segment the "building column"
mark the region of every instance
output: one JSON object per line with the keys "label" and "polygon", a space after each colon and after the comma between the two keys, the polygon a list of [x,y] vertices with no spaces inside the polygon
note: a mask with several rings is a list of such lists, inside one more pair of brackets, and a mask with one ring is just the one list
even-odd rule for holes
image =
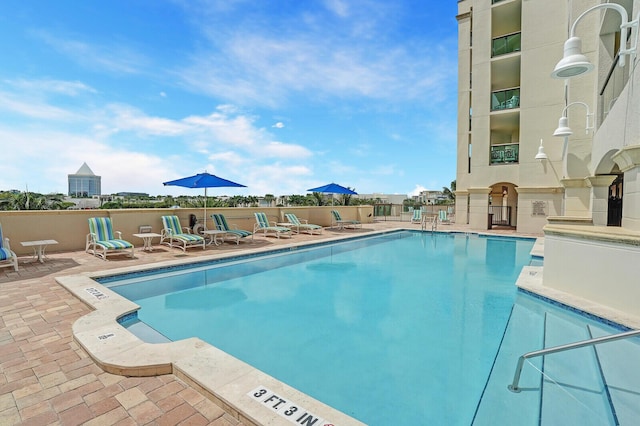
{"label": "building column", "polygon": [[624,174],[622,210],[622,227],[633,230],[640,231],[640,201],[640,145],[626,146],[613,155],[612,159],[619,167]]}
{"label": "building column", "polygon": [[594,227],[595,226],[607,226],[608,212],[609,187],[616,178],[616,175],[599,175],[585,178],[591,190],[591,214]]}
{"label": "building column", "polygon": [[469,213],[468,222],[472,230],[484,230],[488,229],[489,197],[491,190],[490,186],[483,188],[468,188],[469,198]]}
{"label": "building column", "polygon": [[455,191],[455,224],[468,224],[469,222],[468,214],[469,206],[469,195],[468,191],[461,190],[459,191]]}
{"label": "building column", "polygon": [[564,201],[565,202],[563,216],[574,217],[590,217],[590,212],[591,202],[590,204],[591,193],[588,182],[585,178],[565,178],[560,180],[565,192]]}

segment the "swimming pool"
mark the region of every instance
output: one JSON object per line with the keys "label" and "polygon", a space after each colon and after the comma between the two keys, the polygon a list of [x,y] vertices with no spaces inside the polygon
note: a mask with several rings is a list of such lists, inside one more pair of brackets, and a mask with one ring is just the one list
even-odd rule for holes
{"label": "swimming pool", "polygon": [[[516,291],[514,283],[523,265],[531,263],[529,253],[534,240],[458,234],[399,232],[337,244],[325,244],[309,249],[295,248],[270,254],[162,270],[162,280],[152,271],[102,279],[103,284],[141,305],[138,317],[173,340],[196,336],[349,415],[372,425],[383,424],[551,424],[562,419],[562,424],[626,424],[615,419],[636,416],[634,411],[610,414],[610,397],[597,382],[593,368],[581,369],[577,378],[551,360],[545,364],[534,362],[523,372],[521,395],[507,391],[518,355],[541,347],[584,339],[585,322],[590,333],[610,333],[616,330],[598,321],[592,321]],[[633,393],[637,383],[615,383],[624,398]],[[560,371],[560,379],[570,386],[548,385],[549,372]],[[580,351],[567,356],[571,365],[580,357]],[[587,375],[590,384],[582,386]],[[544,377],[535,368],[546,371]]]}

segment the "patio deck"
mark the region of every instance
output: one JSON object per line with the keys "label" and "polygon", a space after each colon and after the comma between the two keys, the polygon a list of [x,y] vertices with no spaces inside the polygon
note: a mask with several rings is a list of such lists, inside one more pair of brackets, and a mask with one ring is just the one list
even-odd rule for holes
{"label": "patio deck", "polygon": [[[74,342],[71,331],[73,322],[90,312],[89,308],[56,283],[55,277],[183,258],[191,258],[218,253],[239,252],[290,243],[288,239],[257,237],[254,243],[228,243],[205,250],[191,249],[186,252],[157,245],[152,253],[136,247],[134,260],[124,256],[104,261],[82,251],[51,253],[44,264],[32,262],[30,258],[21,258],[18,272],[3,267],[0,273],[0,425],[84,424],[89,425],[141,425],[146,424],[169,425],[181,424],[226,426],[243,424],[206,397],[172,374],[154,377],[125,377],[105,372]],[[343,237],[391,228],[421,228],[406,222],[390,222],[365,224],[362,229],[342,231],[328,229],[321,235],[298,234],[292,238],[298,242]],[[443,225],[444,230],[466,230],[464,226]],[[493,230],[492,233],[513,234],[512,230]]]}

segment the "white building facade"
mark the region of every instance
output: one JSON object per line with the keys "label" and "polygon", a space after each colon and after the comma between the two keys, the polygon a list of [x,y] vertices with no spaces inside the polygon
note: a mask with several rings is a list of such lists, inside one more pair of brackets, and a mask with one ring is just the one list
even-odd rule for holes
{"label": "white building facade", "polygon": [[[545,235],[543,286],[569,293],[596,303],[640,317],[640,293],[635,265],[640,261],[640,97],[640,72],[637,55],[639,0],[462,0],[458,2],[459,44],[459,100],[456,209],[456,223],[468,223],[472,229],[482,230],[491,226],[491,215],[500,210],[518,231]],[[568,66],[575,59],[577,67]]]}

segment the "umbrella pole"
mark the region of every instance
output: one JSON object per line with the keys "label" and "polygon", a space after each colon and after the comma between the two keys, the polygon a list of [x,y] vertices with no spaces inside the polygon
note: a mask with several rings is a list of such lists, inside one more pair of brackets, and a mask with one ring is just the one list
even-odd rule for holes
{"label": "umbrella pole", "polygon": [[206,232],[207,228],[206,224],[207,222],[206,210],[207,204],[207,189],[205,186],[205,192],[204,209],[204,229]]}

